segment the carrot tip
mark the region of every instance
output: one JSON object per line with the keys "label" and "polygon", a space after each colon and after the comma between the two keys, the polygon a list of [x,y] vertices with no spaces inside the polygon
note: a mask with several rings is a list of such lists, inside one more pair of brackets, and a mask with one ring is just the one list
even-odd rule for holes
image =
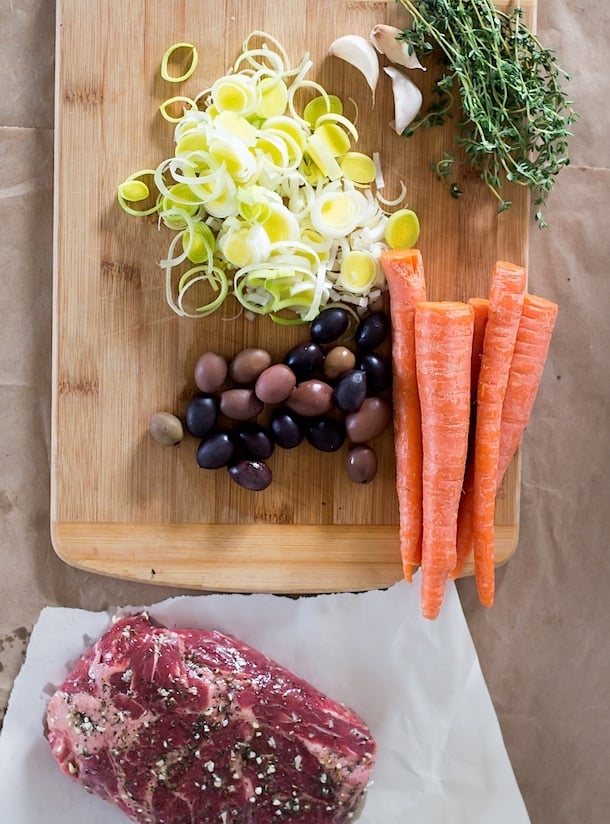
{"label": "carrot tip", "polygon": [[418,567],[410,564],[406,564],[403,566],[404,578],[407,582],[412,583],[414,570],[415,572]]}

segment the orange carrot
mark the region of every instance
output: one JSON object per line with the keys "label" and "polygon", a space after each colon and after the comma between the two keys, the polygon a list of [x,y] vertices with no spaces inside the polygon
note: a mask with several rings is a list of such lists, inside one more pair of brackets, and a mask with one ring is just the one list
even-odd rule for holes
{"label": "orange carrot", "polygon": [[463,488],[458,513],[456,566],[450,574],[450,578],[457,578],[461,573],[466,559],[472,551],[472,492],[474,473],[473,455],[476,426],[476,397],[481,365],[484,336],[488,318],[489,300],[485,298],[472,298],[468,301],[474,310],[474,324],[471,369],[471,407],[469,444]]}
{"label": "orange carrot", "polygon": [[499,260],[493,270],[487,326],[485,332],[477,397],[477,414],[475,436],[473,496],[473,521],[475,578],[480,601],[485,606],[492,606],[494,599],[494,522],[500,447],[500,430],[502,411],[516,338],[523,307],[527,278],[525,268]]}
{"label": "orange carrot", "polygon": [[464,302],[418,302],[415,315],[415,351],[418,391],[420,400],[423,456],[422,467],[422,496],[423,518],[422,547],[422,614],[429,619],[436,619],[443,601],[447,579],[456,562],[456,540],[457,518],[468,447],[471,388],[470,384],[474,313],[473,307]]}
{"label": "orange carrot", "polygon": [[[547,356],[558,309],[557,304],[534,295],[526,294],[516,340],[502,412],[497,482],[497,489],[501,484],[505,473],[517,451],[533,409]],[[457,578],[461,573],[463,565],[473,549],[472,522],[473,496],[473,464],[467,464],[463,493],[458,518],[457,559],[456,566],[450,577]]]}
{"label": "orange carrot", "polygon": [[531,415],[543,372],[558,311],[557,304],[537,296],[526,294],[509,375],[509,379],[502,412],[497,485],[499,487],[506,471],[516,453]]}
{"label": "orange carrot", "polygon": [[422,259],[419,251],[415,249],[397,249],[381,252],[380,259],[390,294],[390,309],[392,332],[393,395],[393,418],[396,461],[396,488],[399,505],[399,540],[404,576],[406,580],[411,581],[413,572],[421,563],[422,505],[422,453],[420,411],[417,389],[415,358],[415,307],[417,303],[426,299],[426,293]]}
{"label": "orange carrot", "polygon": [[473,549],[473,539],[474,461],[470,458],[467,463],[461,498],[458,513],[456,548],[456,564],[449,577],[455,579],[461,575],[465,562],[471,554]]}
{"label": "orange carrot", "polygon": [[471,397],[474,404],[476,404],[476,396],[481,366],[484,336],[488,318],[489,304],[489,299],[476,297],[471,299],[467,302],[474,307],[474,323],[472,353],[471,372]]}

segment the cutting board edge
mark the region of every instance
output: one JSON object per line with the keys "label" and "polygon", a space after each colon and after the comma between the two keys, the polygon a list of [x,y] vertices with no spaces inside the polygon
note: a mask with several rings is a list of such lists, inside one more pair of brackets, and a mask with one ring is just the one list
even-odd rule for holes
{"label": "cutting board edge", "polygon": [[[52,520],[51,535],[54,552],[68,565],[108,577],[202,591],[233,592],[263,592],[294,595],[333,592],[364,591],[389,587],[400,580],[402,573],[398,551],[397,528],[393,526],[295,525],[260,524],[238,526],[227,524],[148,524],[60,522]],[[518,524],[495,526],[495,562],[498,567],[509,561],[518,547]],[[473,575],[473,564],[468,560],[461,577]],[[166,569],[168,543],[173,547],[171,560]],[[200,555],[205,544],[206,556]]]}

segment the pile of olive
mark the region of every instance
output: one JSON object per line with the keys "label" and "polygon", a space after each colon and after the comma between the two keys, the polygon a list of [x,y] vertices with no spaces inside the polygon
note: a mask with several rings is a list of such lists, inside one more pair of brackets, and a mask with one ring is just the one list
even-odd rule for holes
{"label": "pile of olive", "polygon": [[[259,348],[244,348],[229,362],[220,355],[207,350],[195,364],[194,379],[199,392],[188,401],[184,416],[185,430],[200,441],[197,451],[197,464],[204,469],[227,467],[231,478],[244,488],[255,491],[265,489],[273,478],[268,462],[276,446],[291,450],[305,440],[322,452],[336,452],[348,441],[346,468],[349,477],[356,483],[370,483],[377,471],[377,456],[369,444],[385,430],[391,419],[391,406],[384,395],[391,385],[391,365],[386,358],[375,351],[387,338],[390,328],[388,316],[380,311],[369,314],[360,320],[353,337],[354,349],[337,342],[349,329],[350,315],[343,309],[335,307],[324,310],[310,325],[310,337],[289,350],[281,362],[273,363],[269,352]],[[178,443],[182,438],[182,422],[176,417],[175,432],[168,434],[167,413],[157,413],[150,421],[150,433],[162,443]],[[269,409],[265,426],[256,419]]]}

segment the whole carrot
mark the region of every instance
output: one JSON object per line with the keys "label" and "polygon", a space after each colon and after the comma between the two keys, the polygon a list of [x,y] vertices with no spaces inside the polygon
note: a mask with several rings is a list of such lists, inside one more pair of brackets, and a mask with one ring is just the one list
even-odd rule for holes
{"label": "whole carrot", "polygon": [[476,402],[477,390],[480,373],[484,336],[488,318],[489,298],[470,298],[468,302],[474,308],[474,323],[471,368],[471,406],[469,444],[463,488],[458,513],[456,566],[450,574],[451,578],[459,577],[466,559],[472,551],[472,491],[474,475],[474,446],[476,426]]}
{"label": "whole carrot", "polygon": [[494,267],[477,394],[477,412],[475,436],[473,495],[473,521],[475,578],[480,601],[485,606],[493,606],[495,584],[494,575],[494,533],[495,505],[500,446],[500,430],[502,411],[524,300],[527,278],[525,268],[499,260]]}
{"label": "whole carrot", "polygon": [[[558,311],[557,304],[537,296],[526,293],[514,349],[503,406],[500,430],[500,442],[497,481],[497,489],[501,484],[506,471],[518,449],[532,412],[542,376]],[[458,518],[457,563],[450,577],[457,578],[461,574],[464,563],[473,549],[472,519],[473,501],[473,466],[471,462],[467,468]]]}
{"label": "whole carrot", "polygon": [[489,299],[475,297],[469,299],[468,303],[474,308],[474,323],[471,368],[471,400],[476,412],[476,398],[481,366],[484,336],[488,318],[489,306]]}
{"label": "whole carrot", "polygon": [[393,417],[396,469],[396,489],[399,506],[399,538],[404,577],[411,582],[413,571],[421,564],[422,500],[422,447],[420,409],[418,396],[415,357],[415,305],[427,298],[421,253],[415,249],[396,249],[381,252],[380,260],[390,294],[390,310],[392,333],[393,402]]}
{"label": "whole carrot", "polygon": [[432,620],[438,615],[444,596],[447,579],[456,562],[456,540],[457,518],[466,460],[470,420],[471,376],[471,361],[474,315],[474,308],[464,302],[419,302],[415,316],[415,347],[418,391],[420,400],[423,456],[422,467],[422,496],[423,518],[422,547],[422,614]]}
{"label": "whole carrot", "polygon": [[502,411],[497,486],[501,484],[503,477],[517,450],[532,412],[542,376],[558,312],[558,304],[537,296],[526,293],[509,374],[508,383]]}

